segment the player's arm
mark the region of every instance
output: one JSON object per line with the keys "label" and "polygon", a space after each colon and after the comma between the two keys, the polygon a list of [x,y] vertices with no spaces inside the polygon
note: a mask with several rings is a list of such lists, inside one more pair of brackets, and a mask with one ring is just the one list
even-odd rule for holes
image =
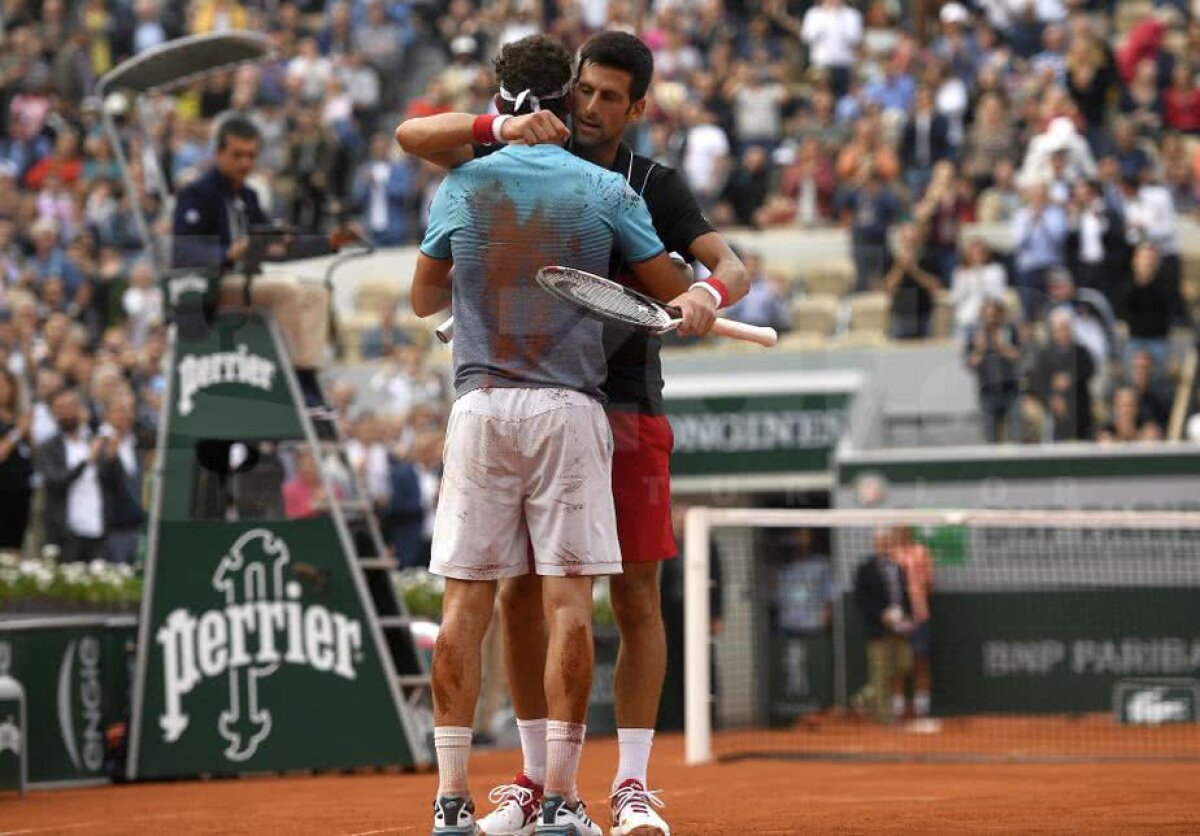
{"label": "player's arm", "polygon": [[745,266],[720,233],[716,232],[703,213],[680,172],[672,171],[654,186],[662,195],[657,204],[670,208],[656,225],[668,247],[704,264],[724,292],[724,306],[731,305],[745,296],[749,289],[749,277]]}
{"label": "player's arm", "polygon": [[[571,134],[559,118],[547,110],[536,113],[501,119],[497,116],[479,116],[463,113],[450,113],[406,119],[395,130],[395,140],[405,152],[445,169],[453,168],[475,158],[474,146],[500,142],[505,144],[520,142],[524,144],[563,143]],[[498,121],[500,133],[498,139],[494,133]]]}
{"label": "player's arm", "polygon": [[668,254],[656,233],[644,200],[626,185],[617,208],[614,228],[616,243],[635,275],[650,295],[657,299],[674,305],[682,310],[682,321],[679,331],[682,335],[707,334],[716,318],[717,303],[713,294],[696,285],[689,286],[685,271],[681,271]]}
{"label": "player's arm", "polygon": [[419,251],[410,294],[410,303],[413,313],[420,317],[427,317],[450,308],[451,303],[451,270],[454,263],[449,259],[437,259]]}

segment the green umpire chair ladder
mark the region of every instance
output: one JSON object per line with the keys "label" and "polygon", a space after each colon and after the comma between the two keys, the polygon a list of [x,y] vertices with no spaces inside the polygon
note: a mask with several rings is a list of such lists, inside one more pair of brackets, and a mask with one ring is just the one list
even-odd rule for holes
{"label": "green umpire chair ladder", "polygon": [[[127,767],[130,779],[387,766],[424,766],[431,762],[432,719],[427,665],[415,642],[403,600],[397,594],[371,503],[347,463],[338,425],[307,411],[285,343],[268,314],[246,311],[214,315],[216,273],[166,270],[164,249],[138,211],[133,217],[163,285],[171,320],[154,467]],[[102,102],[117,94],[129,98],[130,129],[145,131],[140,115],[146,96],[271,56],[270,42],[255,32],[236,32],[183,38],[140,54],[114,69],[97,83]],[[305,453],[313,458],[326,502],[317,516],[289,520],[283,513],[282,482],[286,462]],[[105,106],[101,115],[129,194],[137,194],[113,109]]]}
{"label": "green umpire chair ladder", "polygon": [[0,790],[15,790],[25,794],[28,777],[28,742],[25,692],[17,680],[0,672]]}

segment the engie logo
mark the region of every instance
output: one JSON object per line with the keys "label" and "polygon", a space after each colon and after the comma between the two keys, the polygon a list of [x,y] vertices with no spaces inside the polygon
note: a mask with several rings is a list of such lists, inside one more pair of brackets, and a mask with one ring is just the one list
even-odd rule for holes
{"label": "engie logo", "polygon": [[178,741],[191,722],[183,701],[203,680],[228,676],[228,706],[218,717],[217,730],[228,743],[224,753],[229,761],[248,761],[272,731],[271,709],[260,704],[258,685],[286,662],[353,681],[362,658],[363,630],[361,622],[316,604],[304,606],[300,599],[303,591],[298,581],[284,581],[284,570],[291,558],[286,543],[269,530],[259,528],[242,534],[222,559],[212,579],[213,588],[224,595],[227,606],[195,615],[183,607],[170,612],[155,635],[162,654],[165,711],[158,720],[166,743]]}
{"label": "engie logo", "polygon": [[222,383],[238,383],[269,391],[273,388],[276,364],[262,356],[251,354],[245,344],[238,344],[237,351],[185,356],[179,364],[179,389],[178,410],[181,416],[188,416],[194,409],[194,398],[197,393],[211,386]]}
{"label": "engie logo", "polygon": [[104,759],[104,742],[102,725],[103,694],[101,680],[101,646],[99,640],[91,635],[69,642],[60,665],[57,692],[57,706],[59,725],[64,747],[75,769],[84,772],[98,772],[102,770]]}
{"label": "engie logo", "polygon": [[1184,680],[1166,683],[1122,682],[1116,686],[1114,700],[1118,723],[1140,725],[1158,725],[1166,723],[1197,722],[1200,718],[1200,684],[1190,680]]}

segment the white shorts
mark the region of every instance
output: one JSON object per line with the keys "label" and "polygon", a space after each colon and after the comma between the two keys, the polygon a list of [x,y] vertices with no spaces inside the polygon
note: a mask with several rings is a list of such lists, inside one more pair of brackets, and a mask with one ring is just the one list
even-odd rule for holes
{"label": "white shorts", "polygon": [[472,391],[455,401],[449,420],[444,451],[444,470],[433,535],[431,572],[460,580],[497,580],[521,576],[534,569],[538,575],[561,576],[619,574],[621,565],[611,484],[612,434],[601,404],[581,393],[568,389],[492,388]]}

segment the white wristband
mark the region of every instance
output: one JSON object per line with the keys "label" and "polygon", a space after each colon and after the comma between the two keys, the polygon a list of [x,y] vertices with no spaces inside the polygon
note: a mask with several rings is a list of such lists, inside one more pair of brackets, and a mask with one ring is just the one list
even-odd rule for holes
{"label": "white wristband", "polygon": [[717,306],[720,307],[722,300],[720,292],[706,281],[697,281],[691,285],[689,289],[698,287],[702,288],[712,295]]}
{"label": "white wristband", "polygon": [[493,139],[495,143],[502,144],[508,144],[507,140],[502,137],[502,128],[506,121],[514,117],[510,114],[503,114],[498,116],[493,120],[492,125]]}

